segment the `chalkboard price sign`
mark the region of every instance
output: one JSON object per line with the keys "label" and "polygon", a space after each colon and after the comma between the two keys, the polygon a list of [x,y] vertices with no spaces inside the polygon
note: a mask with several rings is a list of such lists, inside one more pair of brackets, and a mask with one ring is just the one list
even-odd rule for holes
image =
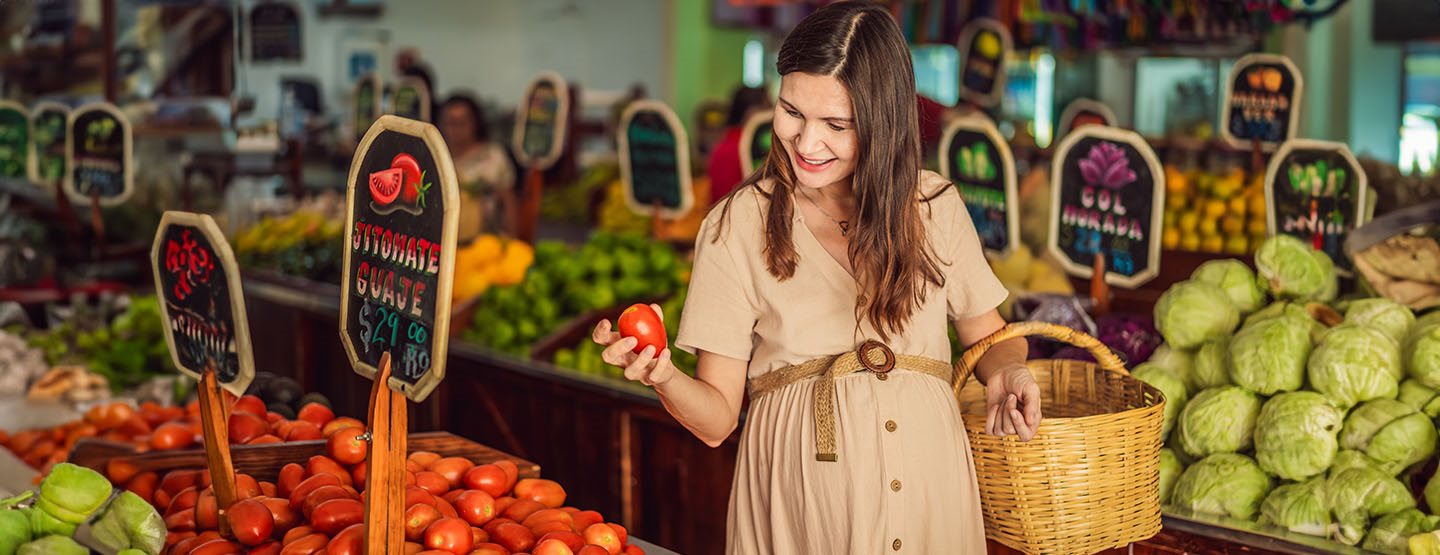
{"label": "chalkboard price sign", "polygon": [[1093,276],[1093,264],[1097,254],[1103,256],[1106,270],[1105,282],[1121,287],[1135,288],[1154,278],[1159,273],[1162,212],[1164,200],[1164,174],[1155,153],[1137,133],[1116,128],[1092,125],[1076,129],[1062,141],[1056,151],[1052,171],[1052,202],[1049,226],[1049,249],[1071,275],[1087,278]]}
{"label": "chalkboard price sign", "polygon": [[423,80],[416,77],[405,77],[400,80],[392,96],[392,113],[401,117],[427,122],[431,121],[432,101],[430,90]]}
{"label": "chalkboard price sign", "polygon": [[546,72],[537,76],[529,85],[517,112],[517,119],[513,137],[513,148],[520,163],[530,169],[546,170],[557,162],[563,151],[569,119],[569,90],[564,78],[554,72]]}
{"label": "chalkboard price sign", "polygon": [[357,140],[362,139],[375,121],[383,112],[382,102],[383,92],[383,86],[377,73],[371,72],[361,77],[356,84],[352,94],[352,109],[354,130]]}
{"label": "chalkboard price sign", "polygon": [[302,29],[300,15],[294,4],[280,1],[267,1],[253,7],[249,14],[251,57],[253,61],[298,61],[302,59],[303,51]]}
{"label": "chalkboard price sign", "polygon": [[0,101],[0,177],[19,178],[27,177],[31,154],[30,139],[31,132],[28,112],[23,105],[9,101]]}
{"label": "chalkboard price sign", "polygon": [[1272,150],[1281,143],[1295,136],[1303,87],[1303,80],[1299,71],[1288,57],[1271,54],[1250,54],[1239,59],[1232,68],[1222,101],[1221,135],[1233,145],[1247,147],[1253,141],[1259,141],[1264,149]]}
{"label": "chalkboard price sign", "polygon": [[992,107],[999,104],[1003,96],[1006,75],[1005,68],[1006,59],[1013,46],[1008,29],[995,19],[979,18],[966,25],[960,34],[959,51],[964,55],[960,75],[960,97],[983,107]]}
{"label": "chalkboard price sign", "polygon": [[68,121],[69,131],[66,136],[68,165],[66,185],[67,193],[78,203],[89,203],[94,194],[102,206],[113,206],[124,202],[133,191],[132,137],[129,121],[115,106],[107,103],[96,103],[83,106],[72,112]]}
{"label": "chalkboard price sign", "polygon": [[740,156],[743,174],[748,174],[757,170],[767,157],[772,146],[773,136],[773,110],[762,110],[750,116],[745,122],[740,140]]}
{"label": "chalkboard price sign", "polygon": [[1018,196],[1013,156],[1007,142],[991,120],[982,114],[974,114],[955,120],[945,129],[940,146],[942,175],[957,185],[983,246],[987,251],[998,254],[1008,253],[1017,245],[1019,236]]}
{"label": "chalkboard price sign", "polygon": [[1057,128],[1058,132],[1055,136],[1062,140],[1076,129],[1089,125],[1095,125],[1113,127],[1117,125],[1117,119],[1112,109],[1103,103],[1089,98],[1080,98],[1071,102],[1062,113],[1060,120],[1060,124]]}
{"label": "chalkboard price sign", "polygon": [[1369,193],[1367,176],[1344,143],[1296,139],[1285,142],[1271,159],[1267,169],[1265,185],[1268,235],[1284,234],[1294,236],[1330,255],[1339,273],[1347,277],[1351,275],[1352,265],[1344,254],[1343,245],[1349,232],[1369,220],[1365,209]]}
{"label": "chalkboard price sign", "polygon": [[65,105],[47,102],[42,102],[35,105],[31,113],[31,151],[29,173],[31,181],[46,187],[58,187],[64,179],[66,166],[66,141],[70,109]]}
{"label": "chalkboard price sign", "polygon": [[167,210],[163,215],[154,240],[151,255],[156,291],[161,303],[166,341],[177,369],[197,379],[208,369],[214,370],[218,384],[237,395],[243,395],[254,375],[253,358],[241,282],[232,250],[212,218],[208,215]]}
{"label": "chalkboard price sign", "polygon": [[630,104],[622,115],[619,128],[619,142],[622,175],[627,201],[633,211],[642,214],[653,214],[657,205],[661,216],[672,219],[681,217],[691,209],[694,199],[691,183],[688,139],[684,128],[670,107],[661,102],[652,100],[640,100]]}
{"label": "chalkboard price sign", "polygon": [[346,234],[340,322],[341,338],[355,371],[373,380],[383,353],[389,352],[393,364],[388,386],[416,402],[423,401],[444,377],[449,332],[455,251],[458,230],[459,192],[451,156],[435,126],[388,114],[379,118],[362,140],[352,162],[348,183]]}

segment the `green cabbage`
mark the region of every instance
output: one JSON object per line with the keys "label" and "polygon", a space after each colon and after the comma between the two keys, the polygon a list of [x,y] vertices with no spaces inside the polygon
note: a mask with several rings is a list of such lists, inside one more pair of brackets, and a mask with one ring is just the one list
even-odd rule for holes
{"label": "green cabbage", "polygon": [[1169,370],[1146,363],[1142,363],[1132,371],[1132,376],[1157,388],[1164,394],[1166,401],[1163,413],[1162,440],[1168,437],[1178,416],[1187,402],[1188,398],[1188,392],[1184,382]]}
{"label": "green cabbage", "polygon": [[1297,303],[1280,301],[1272,304],[1252,314],[1244,320],[1240,329],[1243,330],[1264,321],[1280,317],[1288,317],[1295,318],[1306,326],[1311,334],[1312,342],[1317,341],[1320,334],[1328,328],[1322,323],[1316,320],[1305,306]]}
{"label": "green cabbage", "polygon": [[1205,262],[1190,275],[1192,280],[1209,283],[1220,288],[1242,314],[1247,314],[1260,308],[1265,303],[1265,294],[1258,284],[1255,273],[1245,264],[1235,259],[1218,259]]}
{"label": "green cabbage", "polygon": [[1261,244],[1254,255],[1261,287],[1278,299],[1307,300],[1318,300],[1325,301],[1333,298],[1339,285],[1332,260],[1323,252],[1315,250],[1297,238],[1286,235],[1276,235]]}
{"label": "green cabbage", "polygon": [[1223,290],[1212,284],[1191,280],[1175,284],[1162,294],[1155,307],[1155,324],[1167,344],[1172,347],[1187,350],[1197,348],[1207,340],[1222,338],[1231,334],[1239,322],[1240,315]]}
{"label": "green cabbage", "polygon": [[1401,469],[1392,464],[1387,464],[1379,462],[1360,451],[1345,449],[1341,449],[1336,456],[1327,474],[1332,477],[1349,468],[1360,467],[1371,469],[1392,476],[1398,474]]}
{"label": "green cabbage", "polygon": [[1257,323],[1240,331],[1229,343],[1230,377],[1235,384],[1262,395],[1270,395],[1281,392],[1297,390],[1304,386],[1307,361],[1313,348],[1307,329],[1294,318],[1280,317]]}
{"label": "green cabbage", "polygon": [[1404,340],[1403,355],[1403,361],[1410,375],[1432,389],[1440,390],[1440,324],[1428,324],[1422,325],[1417,323],[1412,329],[1408,337]]}
{"label": "green cabbage", "polygon": [[1402,381],[1399,387],[1398,400],[1433,419],[1440,415],[1440,393],[1422,384],[1417,380],[1412,378]]}
{"label": "green cabbage", "polygon": [[1411,326],[1416,320],[1414,313],[1407,307],[1386,298],[1368,298],[1351,302],[1345,309],[1345,323],[1352,323],[1374,327],[1384,333],[1398,343],[1404,340]]}
{"label": "green cabbage", "polygon": [[1339,437],[1341,446],[1347,449],[1362,451],[1378,462],[1402,469],[1428,458],[1435,451],[1437,440],[1436,428],[1429,418],[1402,402],[1390,399],[1377,399],[1360,404],[1345,419],[1344,428]]}
{"label": "green cabbage", "polygon": [[1180,448],[1192,456],[1199,458],[1218,453],[1230,453],[1248,450],[1252,447],[1255,427],[1262,405],[1261,399],[1253,393],[1235,386],[1224,386],[1204,390],[1193,397],[1186,405],[1181,413],[1176,431]]}
{"label": "green cabbage", "polygon": [[1161,344],[1144,363],[1166,369],[1185,383],[1187,390],[1198,390],[1194,377],[1194,363],[1192,353],[1182,350],[1173,348],[1165,344]]}
{"label": "green cabbage", "polygon": [[1282,485],[1274,489],[1265,499],[1261,507],[1261,522],[1288,529],[1293,532],[1315,536],[1326,537],[1330,534],[1334,526],[1325,486],[1327,481],[1323,478],[1315,478],[1304,482]]}
{"label": "green cabbage", "polygon": [[1258,418],[1254,436],[1257,462],[1266,472],[1286,480],[1299,481],[1324,473],[1331,465],[1339,449],[1337,435],[1340,431],[1343,413],[1331,406],[1323,395],[1314,392],[1302,391],[1277,395],[1265,403]]}
{"label": "green cabbage", "polygon": [[1339,524],[1336,540],[1349,545],[1357,545],[1365,534],[1371,519],[1402,510],[1415,507],[1415,501],[1404,484],[1387,474],[1366,467],[1352,467],[1331,476],[1327,481],[1330,505]]}
{"label": "green cabbage", "polygon": [[1386,515],[1378,520],[1371,529],[1362,546],[1366,550],[1394,555],[1408,555],[1408,540],[1410,536],[1433,531],[1440,522],[1440,517],[1428,516],[1417,509],[1411,508]]}
{"label": "green cabbage", "polygon": [[1206,341],[1195,353],[1193,378],[1197,388],[1206,388],[1233,384],[1230,374],[1231,362],[1229,352],[1229,338]]}
{"label": "green cabbage", "polygon": [[1314,389],[1323,393],[1340,408],[1347,409],[1361,402],[1374,399],[1393,399],[1398,393],[1398,382],[1404,376],[1399,362],[1400,357],[1397,345],[1382,333],[1372,328],[1354,325],[1342,325],[1327,331],[1309,358],[1307,366],[1310,383]]}
{"label": "green cabbage", "polygon": [[1176,481],[1183,472],[1185,468],[1173,450],[1169,448],[1160,449],[1159,476],[1160,499],[1163,505],[1170,502]]}
{"label": "green cabbage", "polygon": [[1270,477],[1249,457],[1232,453],[1221,453],[1206,457],[1185,470],[1176,483],[1172,495],[1172,505],[1196,512],[1214,514],[1250,520],[1257,514],[1264,499],[1270,492],[1272,485]]}

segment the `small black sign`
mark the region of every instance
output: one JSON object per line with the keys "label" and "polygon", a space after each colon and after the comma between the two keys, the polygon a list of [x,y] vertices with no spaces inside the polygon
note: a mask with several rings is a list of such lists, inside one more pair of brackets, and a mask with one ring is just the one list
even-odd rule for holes
{"label": "small black sign", "polygon": [[151,252],[155,283],[161,303],[167,342],[177,369],[198,379],[207,369],[213,369],[219,384],[237,395],[243,394],[254,374],[252,353],[241,283],[232,250],[211,216],[185,212],[167,211],[162,217]]}
{"label": "small black sign", "polygon": [[360,78],[356,85],[352,95],[352,112],[354,116],[354,130],[357,141],[362,138],[382,113],[381,102],[383,93],[382,88],[378,75],[372,72]]}
{"label": "small black sign", "polygon": [[69,175],[66,184],[68,194],[78,202],[89,203],[93,197],[97,197],[101,205],[110,206],[122,203],[132,192],[133,167],[131,161],[132,141],[129,121],[113,104],[99,103],[80,107],[71,114],[67,142]]}
{"label": "small black sign", "polygon": [[1297,127],[1303,82],[1300,72],[1288,57],[1271,54],[1252,54],[1243,57],[1233,65],[1222,103],[1222,136],[1234,145],[1248,147],[1250,142],[1259,141],[1265,149],[1271,149],[1294,136]]}
{"label": "small black sign", "polygon": [[693,203],[689,165],[689,147],[685,130],[671,109],[660,101],[642,100],[631,103],[622,116],[619,137],[622,177],[630,207],[639,214],[651,214],[658,207],[662,215],[668,218],[679,218],[689,211]]}
{"label": "small black sign", "polygon": [[568,121],[569,101],[569,89],[563,78],[557,74],[547,72],[540,75],[530,83],[517,113],[518,118],[513,139],[516,156],[523,165],[529,168],[543,170],[547,169],[558,160],[563,150]]}
{"label": "small black sign", "polygon": [[1107,283],[1134,289],[1158,275],[1162,207],[1164,200],[1164,175],[1158,160],[1149,145],[1136,133],[1111,127],[1085,126],[1074,130],[1057,148],[1052,171],[1052,200],[1049,248],[1070,274],[1080,277],[1091,277],[1096,254],[1104,256]]}
{"label": "small black sign", "polygon": [[773,111],[765,110],[754,114],[746,121],[740,140],[740,155],[743,173],[748,174],[757,170],[766,159],[772,146],[773,136]]}
{"label": "small black sign", "polygon": [[1369,193],[1367,176],[1344,143],[1296,139],[1282,144],[1267,167],[1266,182],[1267,224],[1269,235],[1282,234],[1292,235],[1329,254],[1341,274],[1349,277],[1352,267],[1350,261],[1344,254],[1343,245],[1349,232],[1368,220],[1365,208]]}
{"label": "small black sign", "polygon": [[942,138],[941,151],[945,154],[941,161],[941,173],[957,186],[984,248],[992,253],[1008,253],[1018,242],[1018,210],[1014,159],[1008,144],[988,116],[973,115],[956,120],[948,126]]}
{"label": "small black sign", "polygon": [[992,107],[999,104],[1003,96],[1005,79],[1005,60],[1011,48],[1011,39],[1008,29],[993,19],[981,18],[971,22],[962,30],[959,47],[964,57],[961,65],[960,82],[960,96],[982,107]]}
{"label": "small black sign", "polygon": [[400,80],[392,96],[392,113],[404,118],[427,122],[431,121],[432,100],[429,88],[422,79],[415,77],[405,77]]}
{"label": "small black sign", "polygon": [[30,164],[30,121],[26,109],[20,104],[8,101],[0,101],[0,177],[17,178],[26,178]]}
{"label": "small black sign", "polygon": [[356,372],[374,379],[383,352],[391,354],[392,370],[389,386],[417,402],[422,401],[443,377],[447,351],[459,204],[455,171],[447,149],[434,125],[386,114],[379,119],[363,139],[352,162],[347,200],[349,204],[342,290],[341,336]]}
{"label": "small black sign", "polygon": [[55,187],[61,184],[65,176],[66,160],[66,140],[70,110],[64,105],[53,103],[39,103],[34,108],[31,114],[32,153],[31,157],[30,176],[32,181],[46,187]]}
{"label": "small black sign", "polygon": [[250,30],[251,57],[253,61],[298,61],[303,59],[302,27],[299,12],[291,2],[268,1],[254,7],[249,14]]}

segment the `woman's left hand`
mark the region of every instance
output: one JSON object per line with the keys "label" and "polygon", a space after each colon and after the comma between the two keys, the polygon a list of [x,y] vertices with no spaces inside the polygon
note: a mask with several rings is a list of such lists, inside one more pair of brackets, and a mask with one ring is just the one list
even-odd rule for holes
{"label": "woman's left hand", "polygon": [[987,384],[987,410],[986,433],[997,436],[1016,435],[1023,441],[1028,441],[1034,437],[1042,421],[1040,394],[1040,389],[1026,366],[1014,364],[991,378]]}

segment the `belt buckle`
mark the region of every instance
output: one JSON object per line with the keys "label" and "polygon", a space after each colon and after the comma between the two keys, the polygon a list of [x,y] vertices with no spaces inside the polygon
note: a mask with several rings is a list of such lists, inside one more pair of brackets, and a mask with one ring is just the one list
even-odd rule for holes
{"label": "belt buckle", "polygon": [[[893,370],[896,362],[896,358],[892,350],[883,343],[875,340],[866,340],[857,350],[857,354],[861,364],[869,371],[879,374],[885,374]],[[877,364],[872,361],[869,355],[871,351],[878,348],[883,355],[884,359],[882,363]]]}

